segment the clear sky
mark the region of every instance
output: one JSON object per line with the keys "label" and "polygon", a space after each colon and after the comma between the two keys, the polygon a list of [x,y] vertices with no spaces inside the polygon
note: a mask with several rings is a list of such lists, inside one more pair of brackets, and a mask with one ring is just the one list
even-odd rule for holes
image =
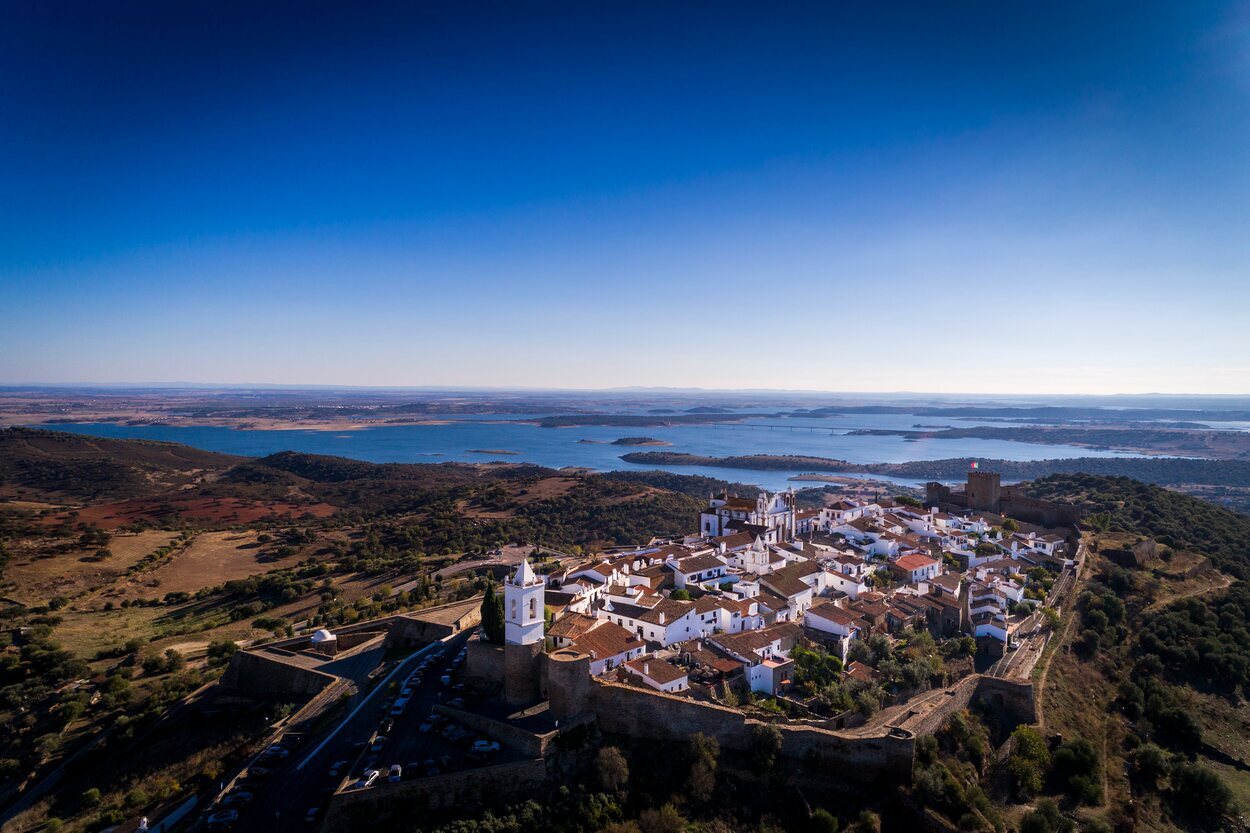
{"label": "clear sky", "polygon": [[1250,393],[1250,4],[1194,2],[646,3],[304,2],[8,2],[0,9],[0,383],[100,381],[594,387],[637,385],[878,391]]}

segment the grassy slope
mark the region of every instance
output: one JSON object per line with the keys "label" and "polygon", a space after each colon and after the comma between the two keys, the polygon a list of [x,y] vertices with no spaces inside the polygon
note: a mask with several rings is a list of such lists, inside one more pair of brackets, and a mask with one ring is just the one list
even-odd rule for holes
{"label": "grassy slope", "polygon": [[[1119,645],[1104,645],[1093,657],[1083,657],[1074,647],[1082,632],[1079,612],[1066,612],[1077,619],[1053,654],[1039,697],[1044,731],[1070,738],[1085,737],[1103,750],[1106,797],[1103,807],[1072,810],[1079,817],[1131,818],[1134,829],[1164,831],[1209,829],[1206,824],[1178,812],[1156,794],[1135,789],[1129,776],[1130,734],[1144,725],[1127,719],[1116,700],[1121,683],[1140,677],[1134,658],[1140,655],[1140,636],[1180,605],[1216,606],[1225,595],[1231,574],[1245,575],[1250,558],[1250,519],[1189,497],[1124,478],[1075,475],[1050,477],[1029,485],[1032,495],[1078,503],[1094,514],[1094,523],[1113,532],[1096,535],[1094,541],[1115,548],[1138,536],[1151,536],[1168,545],[1164,559],[1132,573],[1133,587],[1122,594],[1127,611],[1125,640]],[[1244,738],[1250,715],[1243,691],[1211,693],[1212,682],[1170,671],[1166,678],[1201,725],[1204,738],[1214,747],[1244,762],[1250,762]],[[1234,793],[1243,808],[1250,806],[1250,767],[1218,761],[1199,753],[1196,760],[1218,773]],[[1192,553],[1204,553],[1225,572],[1201,568],[1201,559]],[[1110,567],[1106,561],[1094,555],[1088,572],[1095,574]]]}

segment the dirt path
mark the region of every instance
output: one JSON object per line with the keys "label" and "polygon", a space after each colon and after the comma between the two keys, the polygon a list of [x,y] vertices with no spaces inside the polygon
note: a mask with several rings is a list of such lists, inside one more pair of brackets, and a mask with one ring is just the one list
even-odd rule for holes
{"label": "dirt path", "polygon": [[1219,580],[1214,584],[1171,596],[1157,601],[1145,608],[1142,612],[1152,612],[1184,599],[1202,595],[1224,589],[1230,586],[1232,579],[1227,575],[1219,574]]}
{"label": "dirt path", "polygon": [[[1034,700],[1036,704],[1039,731],[1045,731],[1045,692],[1047,677],[1056,655],[1060,650],[1065,650],[1073,621],[1078,617],[1074,604],[1067,606],[1067,615],[1062,628],[1053,641],[1054,649],[1048,656],[1044,654],[1038,661],[1042,666],[1040,674],[1034,686]],[[1088,554],[1083,540],[1078,551],[1077,567],[1068,596],[1069,600],[1077,598],[1082,582],[1082,575],[1085,570]]]}

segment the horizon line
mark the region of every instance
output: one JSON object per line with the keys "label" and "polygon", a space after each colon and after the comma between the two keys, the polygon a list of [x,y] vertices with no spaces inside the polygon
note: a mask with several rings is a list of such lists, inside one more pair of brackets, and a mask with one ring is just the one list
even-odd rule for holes
{"label": "horizon line", "polygon": [[1023,398],[1031,396],[1105,398],[1130,397],[1223,398],[1250,398],[1250,391],[1207,393],[1149,391],[1122,391],[1107,393],[1047,392],[1008,393],[981,391],[940,392],[916,390],[863,391],[844,391],[809,388],[707,388],[691,386],[624,386],[589,388],[546,386],[440,385],[363,385],[320,383],[150,381],[137,382],[0,382],[0,390],[39,388],[67,388],[167,390],[208,389],[231,390],[297,390],[405,392],[454,392],[577,393],[686,393],[709,394],[793,394],[856,397],[889,396],[978,397]]}

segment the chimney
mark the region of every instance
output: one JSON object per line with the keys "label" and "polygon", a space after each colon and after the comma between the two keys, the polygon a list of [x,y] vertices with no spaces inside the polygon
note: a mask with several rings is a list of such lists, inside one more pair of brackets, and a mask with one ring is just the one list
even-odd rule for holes
{"label": "chimney", "polygon": [[659,620],[659,624],[664,625],[665,623],[665,614],[661,611],[658,615]]}
{"label": "chimney", "polygon": [[643,669],[643,674],[649,677],[649,662],[644,662]]}

